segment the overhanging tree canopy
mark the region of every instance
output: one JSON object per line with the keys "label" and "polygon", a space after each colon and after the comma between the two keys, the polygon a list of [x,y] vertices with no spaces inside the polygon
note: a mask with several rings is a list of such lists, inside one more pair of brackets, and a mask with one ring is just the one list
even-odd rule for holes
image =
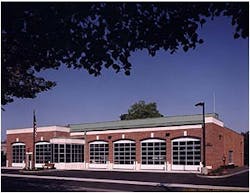
{"label": "overhanging tree canopy", "polygon": [[68,68],[84,69],[95,76],[100,75],[103,67],[114,69],[116,72],[123,71],[129,76],[132,64],[128,60],[132,52],[139,50],[146,49],[152,57],[158,50],[163,49],[172,53],[181,48],[185,51],[196,48],[197,44],[204,43],[197,33],[198,27],[204,25],[207,19],[222,15],[231,17],[232,24],[235,28],[234,38],[248,38],[248,2],[226,3],[189,3],[171,2],[143,3],[139,2],[129,3],[109,3],[105,2],[89,3],[20,3],[2,2],[2,96],[1,103],[4,105],[13,101],[13,97],[26,98],[32,98],[36,97],[37,93],[50,89],[55,86],[55,82],[45,80],[44,78],[37,77],[36,72],[47,69],[58,69],[60,65],[65,64]]}

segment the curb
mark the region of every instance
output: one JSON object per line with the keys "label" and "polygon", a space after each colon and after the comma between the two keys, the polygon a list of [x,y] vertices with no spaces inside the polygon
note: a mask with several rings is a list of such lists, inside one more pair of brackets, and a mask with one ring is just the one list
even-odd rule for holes
{"label": "curb", "polygon": [[198,175],[198,174],[195,176],[202,178],[206,178],[217,179],[230,177],[236,175],[247,172],[250,170],[246,169],[244,170],[230,174],[219,176],[212,176]]}

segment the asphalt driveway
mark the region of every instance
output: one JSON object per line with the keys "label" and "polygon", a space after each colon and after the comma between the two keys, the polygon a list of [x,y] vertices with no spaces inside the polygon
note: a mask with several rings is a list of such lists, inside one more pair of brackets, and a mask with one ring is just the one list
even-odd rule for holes
{"label": "asphalt driveway", "polygon": [[[245,187],[249,187],[249,171],[244,173],[229,177],[225,178],[216,179],[202,178],[198,177],[196,174],[188,173],[172,173],[138,172],[130,172],[108,171],[101,171],[79,170],[56,170],[52,171],[46,171],[34,173],[28,175],[48,176],[69,177],[80,178],[103,179],[118,180],[139,181],[146,182],[169,183],[187,184],[204,185],[224,186]],[[17,170],[10,170],[2,169],[2,173],[8,173],[17,174],[20,172]]]}

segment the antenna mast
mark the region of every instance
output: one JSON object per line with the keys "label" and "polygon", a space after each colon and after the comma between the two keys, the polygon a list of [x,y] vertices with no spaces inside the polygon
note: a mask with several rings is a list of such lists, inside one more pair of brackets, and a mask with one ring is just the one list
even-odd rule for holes
{"label": "antenna mast", "polygon": [[213,92],[213,111],[215,114],[215,92]]}

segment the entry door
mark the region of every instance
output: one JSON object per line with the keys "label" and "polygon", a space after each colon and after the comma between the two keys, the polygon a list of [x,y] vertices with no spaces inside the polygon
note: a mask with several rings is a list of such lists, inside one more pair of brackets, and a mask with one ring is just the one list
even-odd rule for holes
{"label": "entry door", "polygon": [[26,168],[30,168],[31,170],[32,166],[31,164],[32,158],[32,154],[30,153],[26,153]]}

